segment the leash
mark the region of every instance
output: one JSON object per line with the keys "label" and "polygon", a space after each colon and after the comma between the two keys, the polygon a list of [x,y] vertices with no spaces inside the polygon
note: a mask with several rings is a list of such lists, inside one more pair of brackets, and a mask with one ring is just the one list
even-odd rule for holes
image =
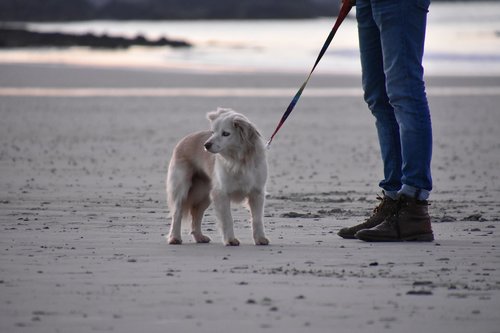
{"label": "leash", "polygon": [[308,76],[293,98],[275,129],[266,145],[267,148],[270,148],[271,143],[275,136],[291,113],[301,96],[301,95],[313,73],[316,67],[325,53],[329,46],[338,29],[353,6],[352,1],[348,0],[344,0],[338,16],[335,23],[326,40]]}

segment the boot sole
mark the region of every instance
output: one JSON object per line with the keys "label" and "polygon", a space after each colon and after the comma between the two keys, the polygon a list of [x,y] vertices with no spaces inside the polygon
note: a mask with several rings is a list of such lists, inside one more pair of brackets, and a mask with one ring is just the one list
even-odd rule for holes
{"label": "boot sole", "polygon": [[364,241],[371,242],[405,242],[403,241],[412,242],[430,242],[434,241],[434,237],[432,232],[427,234],[422,234],[414,235],[398,238],[389,238],[379,237],[372,235],[368,236],[360,235],[356,235],[356,239],[357,238]]}

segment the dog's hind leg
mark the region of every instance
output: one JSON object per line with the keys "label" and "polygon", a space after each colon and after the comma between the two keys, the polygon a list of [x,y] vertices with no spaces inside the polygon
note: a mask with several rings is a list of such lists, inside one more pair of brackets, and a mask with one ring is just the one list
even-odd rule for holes
{"label": "dog's hind leg", "polygon": [[189,186],[184,180],[188,178],[181,168],[169,167],[169,173],[167,179],[167,199],[172,218],[169,235],[167,237],[168,244],[177,245],[182,244],[181,231],[182,220],[185,212],[185,207],[187,196],[188,196]]}
{"label": "dog's hind leg", "polygon": [[183,216],[182,206],[179,204],[174,210],[172,214],[172,220],[169,234],[167,238],[168,244],[174,245],[178,245],[182,244],[181,231],[182,218]]}
{"label": "dog's hind leg", "polygon": [[197,243],[208,243],[212,240],[210,238],[202,234],[201,228],[201,224],[203,217],[204,212],[210,204],[210,199],[207,199],[194,206],[191,207],[192,224],[191,225],[191,234]]}
{"label": "dog's hind leg", "polygon": [[249,195],[248,204],[250,209],[252,220],[252,225],[253,237],[255,245],[269,245],[269,240],[265,236],[264,228],[263,223],[263,213],[265,197],[264,198],[265,194],[260,192],[255,192]]}

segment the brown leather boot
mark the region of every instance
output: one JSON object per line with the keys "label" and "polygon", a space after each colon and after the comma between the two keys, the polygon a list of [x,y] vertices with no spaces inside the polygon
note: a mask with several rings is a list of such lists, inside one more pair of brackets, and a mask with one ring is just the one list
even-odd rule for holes
{"label": "brown leather boot", "polygon": [[340,237],[348,239],[356,239],[355,234],[359,231],[363,229],[369,229],[374,227],[378,225],[383,222],[386,218],[390,216],[394,213],[397,206],[398,201],[390,198],[384,195],[383,198],[377,196],[377,200],[381,201],[379,205],[375,207],[371,216],[364,222],[354,226],[342,228],[338,233]]}
{"label": "brown leather boot", "polygon": [[430,242],[434,240],[433,232],[431,226],[430,217],[428,213],[428,205],[427,201],[420,201],[403,195],[399,200],[398,205],[399,206],[396,212],[382,223],[370,229],[361,230],[355,234],[355,237],[361,240],[371,242],[409,241]]}

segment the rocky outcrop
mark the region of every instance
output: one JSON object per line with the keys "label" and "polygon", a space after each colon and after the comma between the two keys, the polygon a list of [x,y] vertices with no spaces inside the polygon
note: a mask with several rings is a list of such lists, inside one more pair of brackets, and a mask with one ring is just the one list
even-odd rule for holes
{"label": "rocky outcrop", "polygon": [[117,37],[104,34],[98,35],[90,33],[84,34],[74,34],[55,32],[38,32],[27,30],[21,28],[5,27],[0,27],[0,48],[42,47],[69,47],[78,46],[94,48],[113,49],[121,49],[128,48],[132,46],[147,46],[156,47],[160,46],[181,47],[189,47],[192,45],[185,41],[168,39],[164,37],[156,40],[149,40],[142,36],[138,36],[134,38]]}

